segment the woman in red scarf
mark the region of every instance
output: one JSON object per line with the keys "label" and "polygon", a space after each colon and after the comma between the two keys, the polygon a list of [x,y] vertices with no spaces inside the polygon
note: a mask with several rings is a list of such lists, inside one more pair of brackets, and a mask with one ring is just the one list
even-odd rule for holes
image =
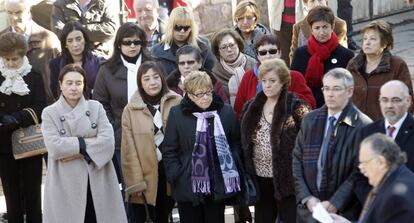
{"label": "woman in red scarf", "polygon": [[307,16],[307,21],[311,27],[312,31],[312,34],[308,40],[307,45],[299,48],[295,51],[291,65],[291,70],[296,70],[305,75],[306,82],[312,91],[317,103],[317,107],[321,107],[325,103],[321,89],[322,85],[322,79],[325,73],[334,68],[339,67],[345,68],[347,66],[348,62],[354,55],[352,51],[345,48],[339,44],[337,36],[333,31],[335,18],[333,12],[330,8],[323,6],[319,6],[312,9]]}

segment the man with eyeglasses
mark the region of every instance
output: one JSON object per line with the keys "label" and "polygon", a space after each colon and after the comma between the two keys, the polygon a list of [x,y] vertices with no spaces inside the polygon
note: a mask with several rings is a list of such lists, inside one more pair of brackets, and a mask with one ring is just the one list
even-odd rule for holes
{"label": "man with eyeglasses", "polygon": [[[378,120],[362,129],[360,135],[360,141],[369,136],[375,133],[383,133],[391,137],[407,155],[407,167],[414,172],[414,119],[408,111],[412,102],[412,97],[409,93],[409,89],[406,84],[398,80],[392,80],[383,85],[380,90],[379,100],[381,111],[383,118]],[[364,202],[371,188],[366,177],[362,176],[359,172],[356,172],[356,178],[354,190],[361,202]]]}
{"label": "man with eyeglasses", "polygon": [[297,216],[298,222],[312,223],[317,221],[312,218],[312,211],[316,204],[321,203],[326,210],[331,213],[338,213],[352,220],[357,220],[362,206],[354,195],[352,190],[353,180],[351,176],[356,161],[357,147],[354,143],[359,129],[371,123],[371,119],[356,108],[350,100],[352,96],[354,87],[353,78],[349,71],[342,68],[334,68],[324,75],[322,91],[326,104],[323,106],[309,113],[302,121],[302,125],[296,140],[296,144],[293,153],[293,173],[295,184],[297,204]]}
{"label": "man with eyeglasses", "polygon": [[151,49],[154,45],[160,42],[165,32],[166,25],[165,21],[160,18],[160,6],[158,0],[135,0],[134,4],[136,15],[137,22],[140,27],[145,31],[147,38],[147,49]]}

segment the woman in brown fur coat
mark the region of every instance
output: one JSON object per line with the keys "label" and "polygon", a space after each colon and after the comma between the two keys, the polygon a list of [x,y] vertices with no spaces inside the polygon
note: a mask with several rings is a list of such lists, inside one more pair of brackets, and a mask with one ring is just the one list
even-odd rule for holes
{"label": "woman in brown fur coat", "polygon": [[243,153],[246,172],[252,176],[256,183],[259,194],[258,202],[255,205],[255,220],[259,223],[275,222],[278,214],[280,214],[280,219],[287,223],[296,222],[294,187],[293,183],[292,168],[292,152],[294,145],[296,136],[300,128],[300,124],[303,117],[306,113],[310,111],[310,106],[296,97],[294,94],[287,91],[290,81],[289,71],[285,63],[279,59],[271,59],[263,63],[259,69],[259,78],[263,87],[263,91],[257,95],[254,99],[246,104],[242,116],[241,121]]}

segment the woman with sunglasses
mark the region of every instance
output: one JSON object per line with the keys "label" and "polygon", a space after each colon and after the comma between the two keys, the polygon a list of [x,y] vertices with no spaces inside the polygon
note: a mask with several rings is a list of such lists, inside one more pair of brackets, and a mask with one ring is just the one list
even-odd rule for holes
{"label": "woman with sunglasses", "polygon": [[[262,86],[258,79],[260,62],[262,63],[268,60],[276,58],[281,58],[280,42],[277,36],[273,34],[268,34],[260,37],[256,44],[257,53],[257,57],[259,61],[259,64],[255,64],[254,67],[246,72],[242,79],[236,96],[234,108],[235,111],[239,118],[245,103],[262,91]],[[316,102],[310,89],[307,85],[303,75],[296,71],[290,70],[290,75],[291,81],[289,86],[288,84],[288,91],[293,92],[300,98],[309,104],[312,108],[316,108]]]}
{"label": "woman with sunglasses", "polygon": [[244,0],[237,4],[233,17],[234,21],[236,24],[233,29],[238,32],[244,41],[244,48],[243,52],[248,55],[256,59],[257,59],[256,50],[255,45],[260,36],[266,34],[270,34],[269,30],[263,25],[257,22],[260,20],[260,9],[254,1],[250,0]]}
{"label": "woman with sunglasses", "polygon": [[196,70],[205,71],[209,75],[212,80],[214,90],[221,98],[225,103],[229,103],[229,99],[225,91],[225,89],[222,83],[216,80],[212,73],[203,67],[202,66],[202,58],[200,50],[193,46],[189,45],[184,46],[177,50],[176,56],[177,56],[178,69],[169,74],[167,78],[167,84],[170,89],[181,95],[185,94],[183,83],[186,77],[193,71],[198,71]]}
{"label": "woman with sunglasses", "polygon": [[168,118],[162,150],[162,154],[167,178],[172,186],[172,195],[177,202],[181,223],[224,223],[224,200],[236,195],[241,189],[240,184],[239,164],[240,134],[236,117],[232,108],[226,104],[214,93],[211,78],[204,71],[194,71],[185,78],[184,89],[186,93],[180,104],[172,108]]}
{"label": "woman with sunglasses", "polygon": [[115,152],[113,161],[117,172],[119,183],[123,183],[122,173],[120,163],[120,157],[121,135],[122,130],[121,125],[121,120],[123,109],[131,99],[133,95],[138,88],[136,79],[139,66],[145,61],[150,59],[146,50],[146,39],[145,32],[134,23],[129,22],[124,24],[118,29],[114,42],[113,53],[109,60],[101,66],[98,73],[93,94],[93,99],[98,100],[103,105],[109,120],[113,126],[115,135]]}
{"label": "woman with sunglasses", "polygon": [[219,61],[214,67],[212,71],[216,78],[226,86],[226,90],[232,106],[234,105],[235,98],[241,81],[245,72],[253,67],[257,63],[255,59],[243,53],[244,48],[244,44],[243,40],[239,34],[233,30],[229,29],[224,29],[215,33],[212,38],[212,49]]}
{"label": "woman with sunglasses", "polygon": [[154,46],[151,50],[151,54],[154,58],[157,61],[162,65],[167,74],[169,74],[177,68],[176,53],[179,48],[185,45],[191,45],[198,48],[201,52],[203,60],[202,65],[207,69],[211,70],[217,61],[211,51],[209,40],[198,35],[198,28],[195,22],[193,13],[188,7],[178,7],[173,9],[169,18],[164,38],[160,43]]}
{"label": "woman with sunglasses", "polygon": [[51,90],[55,98],[58,99],[58,92],[60,92],[58,80],[59,75],[60,71],[65,65],[74,63],[82,67],[86,71],[87,77],[88,82],[86,83],[90,91],[93,91],[94,85],[100,65],[106,60],[102,57],[100,57],[93,54],[92,53],[91,43],[88,35],[83,26],[79,22],[75,21],[70,22],[66,23],[60,35],[60,40],[62,51],[61,55],[58,57],[53,59],[49,62],[49,66],[51,75],[51,79],[50,84]]}

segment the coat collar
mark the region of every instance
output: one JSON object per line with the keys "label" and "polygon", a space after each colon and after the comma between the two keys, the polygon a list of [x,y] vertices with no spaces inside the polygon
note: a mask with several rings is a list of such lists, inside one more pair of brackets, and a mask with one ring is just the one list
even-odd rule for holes
{"label": "coat collar", "polygon": [[86,99],[82,96],[75,107],[73,108],[68,104],[65,98],[61,95],[56,103],[57,103],[58,109],[62,111],[63,115],[68,115],[77,117],[80,116],[84,115],[85,111],[87,110],[87,106]]}
{"label": "coat collar", "polygon": [[[347,125],[352,127],[356,127],[359,118],[358,109],[354,106],[352,102],[348,102],[348,103],[343,110],[339,118],[337,123],[339,124],[343,123]],[[315,118],[320,119],[323,117],[327,117],[328,108],[327,108],[326,104],[316,111],[318,112]]]}
{"label": "coat collar", "polygon": [[[391,69],[391,60],[392,54],[387,50],[385,51],[384,51],[379,64],[375,70],[371,72],[371,74],[380,73],[386,73],[390,71]],[[361,51],[352,61],[349,65],[349,70],[353,71],[354,72],[359,72],[363,70],[365,70],[366,60],[366,55]]]}
{"label": "coat collar", "polygon": [[[133,95],[130,102],[129,103],[132,109],[142,110],[147,108],[147,105],[143,100],[138,90],[133,94]],[[161,98],[160,104],[163,105],[166,101],[177,98],[181,97],[180,96],[171,90]],[[162,108],[164,106],[161,106],[161,107]]]}

